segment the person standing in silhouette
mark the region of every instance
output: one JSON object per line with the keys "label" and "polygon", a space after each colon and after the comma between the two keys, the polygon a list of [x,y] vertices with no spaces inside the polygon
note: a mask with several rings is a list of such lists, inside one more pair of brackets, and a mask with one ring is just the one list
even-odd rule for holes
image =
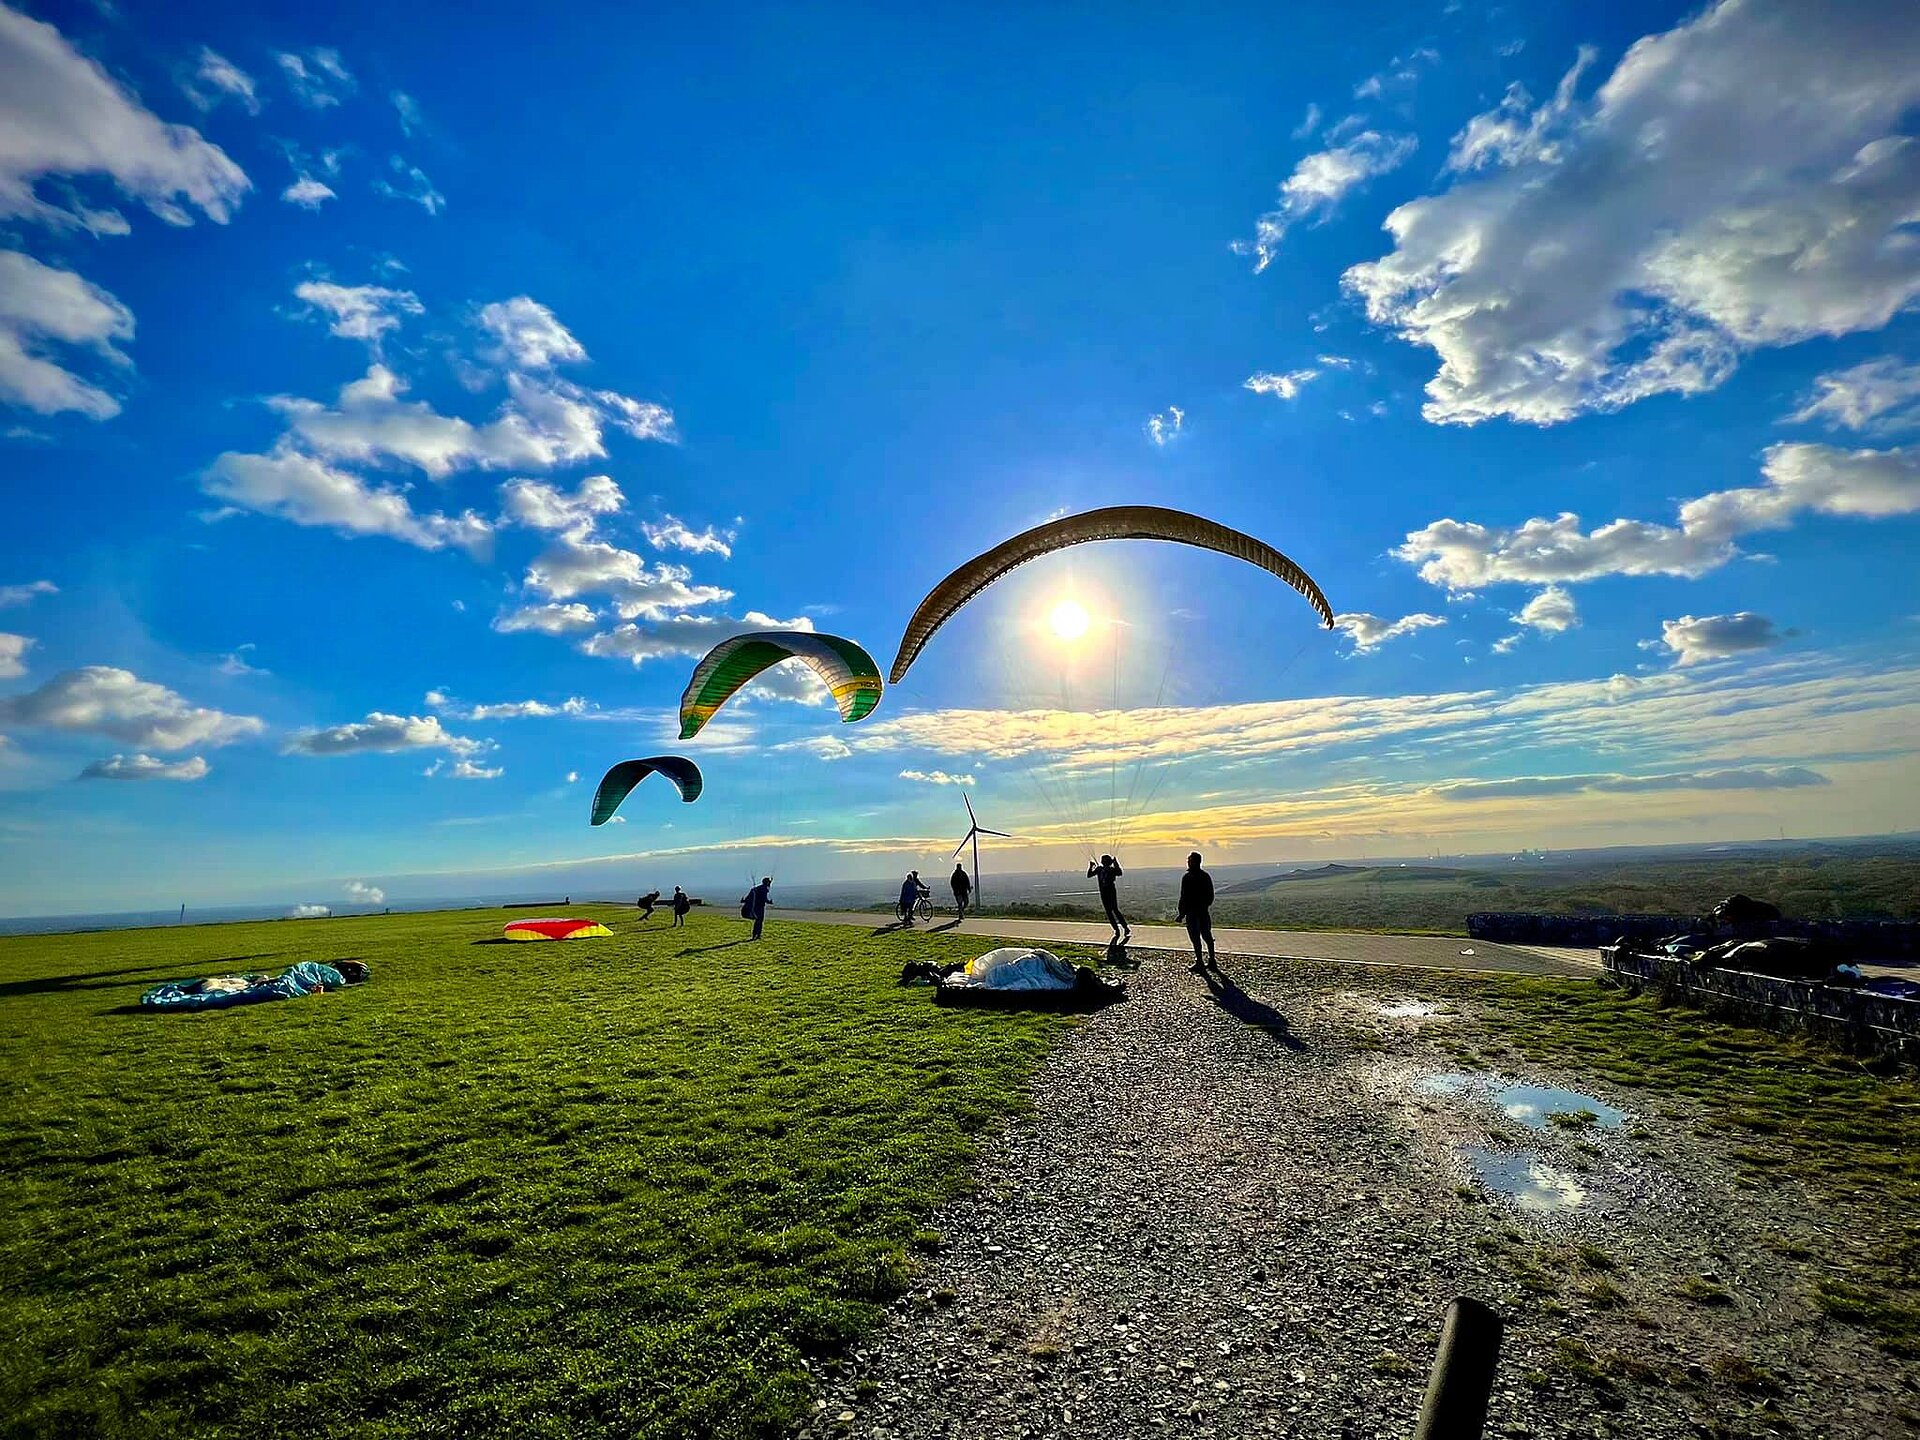
{"label": "person standing in silhouette", "polygon": [[671,907],[673,918],[672,924],[674,928],[684,927],[686,916],[691,907],[691,903],[681,886],[676,885],[671,902]]}
{"label": "person standing in silhouette", "polygon": [[768,876],[750,890],[746,898],[744,908],[745,914],[753,923],[751,938],[756,941],[762,938],[762,929],[769,900],[771,877]]}
{"label": "person standing in silhouette", "polygon": [[1090,862],[1087,871],[1088,878],[1095,878],[1106,918],[1113,929],[1115,944],[1130,939],[1130,927],[1117,903],[1117,880],[1125,873],[1112,855],[1102,855],[1098,863]]}
{"label": "person standing in silhouette", "polygon": [[972,891],[972,881],[962,864],[956,863],[950,882],[959,919],[964,920]]}
{"label": "person standing in silhouette", "polygon": [[[1197,973],[1216,964],[1214,939],[1211,926],[1210,909],[1216,895],[1210,875],[1201,867],[1202,857],[1198,851],[1188,855],[1188,868],[1181,880],[1177,921],[1184,921],[1195,953],[1195,961],[1191,969]],[[1206,953],[1202,958],[1203,939]]]}

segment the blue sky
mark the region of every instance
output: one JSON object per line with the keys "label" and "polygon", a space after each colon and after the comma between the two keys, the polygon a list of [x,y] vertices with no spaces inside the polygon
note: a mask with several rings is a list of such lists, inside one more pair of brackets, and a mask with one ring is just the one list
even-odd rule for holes
{"label": "blue sky", "polygon": [[[537,889],[545,868],[604,858],[608,887],[873,874],[938,860],[966,787],[1031,868],[1119,845],[1138,865],[1203,846],[1222,862],[1911,829],[1920,776],[1920,521],[1920,12],[1895,5],[1756,0],[1710,7],[1345,6],[1319,12],[776,8],[647,15],[623,7],[265,10],[190,5],[0,9],[0,628],[0,912]],[[614,760],[674,748],[672,713],[694,659],[722,635],[775,621],[848,634],[887,664],[914,603],[957,562],[1050,515],[1125,501],[1188,507],[1271,540],[1314,573],[1343,618],[1330,636],[1292,592],[1222,557],[1134,544],[1093,547],[1028,568],[970,606],[867,721],[843,728],[806,675],[775,672],[689,747],[709,772],[700,804],[643,786],[613,826],[586,827],[592,782]],[[1070,592],[1094,621],[1074,645],[1044,623]]]}

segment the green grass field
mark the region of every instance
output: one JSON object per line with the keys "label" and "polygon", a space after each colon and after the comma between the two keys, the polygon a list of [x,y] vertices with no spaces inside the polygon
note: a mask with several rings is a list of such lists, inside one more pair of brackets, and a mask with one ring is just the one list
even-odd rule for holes
{"label": "green grass field", "polygon": [[[978,1133],[1021,1103],[1027,1077],[1064,1019],[937,1009],[925,989],[896,987],[899,948],[858,931],[770,922],[765,942],[741,945],[742,921],[699,913],[684,931],[607,909],[614,938],[545,945],[486,944],[507,917],[499,910],[0,939],[0,1421],[9,1435],[272,1435],[757,1436],[777,1433],[809,1404],[808,1362],[854,1336],[900,1288],[929,1212],[965,1187]],[[204,1014],[149,1014],[130,1008],[151,983],[351,956],[374,966],[372,983],[343,993]],[[962,957],[980,944],[920,936],[914,950]]]}

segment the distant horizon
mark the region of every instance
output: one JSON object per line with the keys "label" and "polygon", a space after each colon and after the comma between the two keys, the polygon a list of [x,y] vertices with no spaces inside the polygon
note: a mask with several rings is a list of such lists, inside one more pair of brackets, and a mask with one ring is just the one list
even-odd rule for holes
{"label": "distant horizon", "polygon": [[[1360,855],[1303,860],[1259,859],[1207,863],[1213,873],[1268,871],[1282,874],[1338,866],[1346,868],[1416,867],[1444,861],[1517,863],[1525,859],[1562,860],[1630,854],[1708,856],[1718,852],[1803,847],[1863,847],[1920,843],[1920,830],[1875,835],[1799,837],[1664,844],[1440,853],[1428,855]],[[384,893],[378,902],[297,900],[292,898],[199,904],[185,900],[186,923],[228,923],[241,920],[325,918],[296,912],[325,909],[336,917],[397,912],[569,903],[631,905],[639,890],[618,891],[601,884],[574,892],[558,886],[549,893],[530,886],[432,894]],[[124,909],[0,914],[0,935],[51,932],[69,928],[135,929],[171,924],[179,904]],[[903,871],[780,883],[776,875],[775,904],[785,896],[872,890],[871,904],[884,904],[892,896]],[[1007,883],[1079,877],[1077,868],[1068,866],[995,872],[991,878]],[[1141,876],[1176,873],[1181,864],[1132,865],[1131,872]],[[736,897],[718,892],[700,895],[706,905],[722,904]],[[945,869],[923,872],[930,884],[944,878]],[[315,884],[306,893],[318,893],[323,887]],[[92,927],[70,923],[96,921]],[[696,880],[689,891],[703,888]]]}

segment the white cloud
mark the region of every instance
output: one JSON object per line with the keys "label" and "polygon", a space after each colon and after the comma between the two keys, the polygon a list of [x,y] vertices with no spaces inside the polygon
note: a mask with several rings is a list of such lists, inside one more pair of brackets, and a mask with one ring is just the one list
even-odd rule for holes
{"label": "white cloud", "polygon": [[1511,617],[1517,624],[1548,634],[1559,634],[1580,624],[1577,607],[1573,598],[1567,591],[1555,586],[1549,586],[1532,597],[1521,611]]}
{"label": "white cloud", "polygon": [[1369,128],[1326,150],[1304,157],[1280,188],[1277,208],[1257,218],[1254,240],[1235,242],[1235,253],[1255,255],[1255,272],[1263,271],[1270,264],[1288,230],[1298,222],[1327,219],[1349,193],[1371,179],[1395,170],[1413,154],[1418,144],[1412,135],[1384,134]]}
{"label": "white cloud", "polygon": [[211,772],[204,758],[196,756],[173,763],[142,753],[116,755],[89,763],[80,773],[78,778],[135,781],[159,780],[184,782],[199,781]]}
{"label": "white cloud", "polygon": [[564,604],[551,603],[528,606],[499,616],[492,623],[492,628],[501,633],[533,632],[556,636],[592,629],[600,620],[596,611],[581,603],[575,602]]}
{"label": "white cloud", "polygon": [[440,692],[430,690],[424,700],[427,706],[458,720],[482,721],[523,718],[546,718],[558,716],[580,716],[588,710],[588,702],[582,697],[571,697],[556,705],[534,700],[485,704],[462,707]]}
{"label": "white cloud", "polygon": [[1920,213],[1920,139],[1899,132],[1920,97],[1920,8],[1861,0],[1724,0],[1681,26],[1635,42],[1591,100],[1576,98],[1586,51],[1550,100],[1536,108],[1520,89],[1457,136],[1449,164],[1458,177],[1450,190],[1403,205],[1387,219],[1393,252],[1348,271],[1344,283],[1365,301],[1370,317],[1440,357],[1424,411],[1433,422],[1469,424],[1497,416],[1546,425],[1663,393],[1695,393],[1720,385],[1745,350],[1881,328],[1920,294],[1920,251],[1909,234]]}
{"label": "white cloud", "polygon": [[1784,638],[1768,617],[1745,611],[1731,614],[1697,617],[1690,615],[1662,622],[1661,640],[1648,644],[1662,644],[1675,655],[1677,664],[1682,666],[1770,648]]}
{"label": "white cloud", "polygon": [[31,637],[7,632],[0,632],[0,679],[13,679],[23,676],[28,672],[24,657],[27,651],[37,642]]}
{"label": "white cloud", "polygon": [[490,523],[470,510],[455,516],[414,510],[403,488],[372,484],[351,473],[285,447],[268,454],[223,453],[200,478],[203,492],[242,508],[278,517],[303,526],[330,528],[347,535],[381,535],[431,551],[452,546],[478,556],[489,551],[493,534]]}
{"label": "white cloud", "polygon": [[103,735],[145,749],[176,751],[200,745],[222,745],[261,733],[265,727],[261,720],[194,705],[163,685],[141,680],[129,671],[112,667],[90,666],[60,673],[35,690],[0,699],[0,726],[14,725]]}
{"label": "white cloud", "polygon": [[504,774],[504,767],[488,767],[470,759],[462,758],[449,763],[444,760],[436,760],[422,773],[427,777],[441,776],[449,779],[472,780],[494,780]]}
{"label": "white cloud", "polygon": [[854,752],[845,742],[833,736],[811,736],[800,739],[778,743],[769,748],[776,752],[795,752],[809,755],[826,762],[838,761],[851,757]]}
{"label": "white cloud", "polygon": [[406,136],[411,137],[424,126],[424,120],[420,107],[415,99],[405,92],[395,89],[390,94],[390,100],[394,107],[401,130]]}
{"label": "white cloud", "polygon": [[565,777],[565,783],[570,784],[578,783],[580,777],[578,771],[568,771]]}
{"label": "white cloud", "polygon": [[445,197],[437,191],[423,171],[407,162],[400,156],[395,155],[390,158],[390,168],[396,179],[376,178],[372,185],[375,191],[384,196],[417,204],[431,216],[437,216],[445,207]]}
{"label": "white cloud", "polygon": [[347,883],[344,889],[348,899],[356,903],[370,906],[383,904],[386,898],[384,890],[365,882],[355,880]]}
{"label": "white cloud", "polygon": [[[626,658],[637,666],[651,659],[675,656],[701,656],[725,638],[757,630],[814,629],[811,619],[782,620],[751,610],[741,617],[681,614],[627,624],[591,636],[579,646],[583,653],[606,658]],[[771,669],[761,679],[774,673]]]}
{"label": "white cloud", "polygon": [[327,48],[314,48],[303,53],[279,52],[275,58],[289,89],[302,104],[313,109],[323,109],[339,105],[344,97],[357,89],[355,80],[345,67],[337,51]]}
{"label": "white cloud", "polygon": [[1145,424],[1144,429],[1151,442],[1158,447],[1165,447],[1182,433],[1185,413],[1180,407],[1170,405],[1165,411],[1151,416]]}
{"label": "white cloud", "polygon": [[400,327],[404,316],[422,314],[424,308],[413,292],[372,285],[344,286],[326,281],[305,281],[294,288],[296,297],[329,317],[329,333],[339,337],[361,341],[377,348],[383,336]]}
{"label": "white cloud", "polygon": [[219,149],[188,126],[164,124],[95,62],[76,51],[56,28],[0,4],[0,218],[18,218],[63,227],[86,224],[82,214],[49,204],[35,193],[39,180],[54,175],[99,175],[173,225],[191,224],[190,206],[223,223],[249,187],[246,175]]}
{"label": "white cloud", "polygon": [[494,358],[519,370],[544,370],[559,364],[584,362],[589,358],[584,348],[547,307],[524,295],[484,306],[479,313],[478,322],[494,339]]}
{"label": "white cloud", "polygon": [[259,114],[261,105],[253,78],[244,71],[210,48],[202,46],[193,76],[182,84],[182,90],[190,101],[202,111],[211,110],[224,99],[234,99],[250,114]]}
{"label": "white cloud", "polygon": [[951,774],[942,770],[924,771],[913,769],[905,769],[899,772],[899,778],[915,782],[939,786],[951,786],[972,787],[977,783],[975,778],[971,773]]}
{"label": "white cloud", "polygon": [[1824,786],[1831,783],[1827,777],[1804,766],[1671,772],[1638,775],[1617,773],[1531,776],[1453,782],[1432,787],[1428,793],[1444,801],[1475,801],[1582,794],[1625,794],[1673,791],[1775,790]]}
{"label": "white cloud", "polygon": [[25,583],[0,586],[0,608],[25,605],[38,596],[58,594],[58,588],[53,582],[43,579]]}
{"label": "white cloud", "polygon": [[331,907],[320,904],[300,904],[291,908],[287,913],[287,919],[304,919],[327,918],[331,913]]}
{"label": "white cloud", "polygon": [[101,421],[119,413],[120,403],[112,395],[45,355],[50,345],[80,346],[114,367],[125,368],[130,364],[114,342],[133,338],[135,317],[120,300],[71,271],[47,266],[21,252],[0,250],[0,401],[45,415],[73,411]]}
{"label": "white cloud", "polygon": [[417,749],[445,749],[457,756],[467,757],[486,748],[486,742],[453,735],[445,730],[437,716],[420,717],[404,716],[375,711],[361,721],[297,732],[285,743],[285,753],[313,756],[327,756],[370,752],[387,753]]}
{"label": "white cloud", "polygon": [[326,200],[336,198],[336,192],[326,184],[309,175],[301,175],[283,190],[280,197],[283,201],[308,210],[318,210]]}
{"label": "white cloud", "polygon": [[460,417],[442,415],[426,403],[404,400],[407,382],[384,364],[374,363],[365,376],[342,387],[335,406],[285,395],[270,400],[304,448],[329,459],[363,463],[401,463],[439,479],[464,468],[547,470],[605,456],[604,431],[610,422],[634,433],[624,408],[626,397],[583,389],[563,380],[509,375],[507,400],[492,420],[476,425]]}
{"label": "white cloud", "polygon": [[1351,638],[1354,653],[1370,652],[1390,640],[1422,629],[1441,626],[1447,623],[1443,617],[1425,613],[1414,613],[1393,621],[1365,612],[1348,612],[1334,616],[1334,628],[1344,632]]}
{"label": "white cloud", "polygon": [[1920,426],[1920,363],[1905,363],[1891,355],[1821,376],[1814,381],[1814,392],[1790,419],[1798,423],[1821,422],[1834,429],[1844,429],[1871,435],[1885,435]]}
{"label": "white cloud", "polygon": [[544,482],[525,479],[513,479],[502,485],[503,522],[546,531],[590,532],[600,516],[620,512],[625,498],[612,478],[602,475],[585,477],[571,494]]}
{"label": "white cloud", "polygon": [[272,673],[250,663],[245,657],[246,653],[257,648],[252,642],[238,646],[235,651],[224,655],[215,668],[222,674],[232,677],[239,677],[249,675],[264,675]]}
{"label": "white cloud", "polygon": [[906,752],[902,760],[1016,760],[1105,777],[1113,766],[1201,757],[1223,768],[1336,752],[1365,758],[1370,767],[1397,753],[1413,753],[1436,765],[1450,755],[1494,756],[1511,765],[1530,752],[1554,760],[1571,751],[1657,766],[1664,757],[1694,767],[1796,764],[1920,753],[1920,667],[1890,668],[1880,663],[1845,666],[1826,656],[1732,670],[1675,668],[1649,674],[1488,689],[1383,696],[1333,695],[1236,704],[1109,711],[962,709],[901,711],[848,728],[847,741],[858,752]]}
{"label": "white cloud", "polygon": [[1694,577],[1724,565],[1739,553],[1734,541],[1744,534],[1786,527],[1804,513],[1879,519],[1920,511],[1920,448],[1847,451],[1823,444],[1789,443],[1770,447],[1763,463],[1764,486],[1715,492],[1681,504],[1678,527],[1621,518],[1588,532],[1571,512],[1550,520],[1536,517],[1513,529],[1442,519],[1411,533],[1393,554],[1418,568],[1424,580],[1460,592],[1499,582],[1568,583],[1609,575],[1670,575]]}
{"label": "white cloud", "polygon": [[1318,104],[1310,102],[1301,123],[1290,133],[1293,139],[1305,139],[1311,136],[1318,128],[1321,122],[1323,112]]}
{"label": "white cloud", "polygon": [[1243,387],[1255,393],[1273,395],[1288,401],[1296,399],[1304,386],[1318,377],[1320,371],[1311,367],[1282,373],[1270,372],[1257,372],[1242,383]]}
{"label": "white cloud", "polygon": [[693,553],[709,553],[730,559],[735,532],[731,530],[719,530],[712,526],[696,531],[677,518],[667,515],[657,522],[641,521],[641,529],[649,544],[656,549],[670,549]]}
{"label": "white cloud", "polygon": [[524,581],[528,589],[555,601],[567,601],[584,594],[608,595],[621,619],[663,620],[671,613],[699,608],[731,599],[731,592],[720,587],[693,583],[690,570],[663,562],[650,566],[637,553],[576,534],[561,534],[530,564]]}

